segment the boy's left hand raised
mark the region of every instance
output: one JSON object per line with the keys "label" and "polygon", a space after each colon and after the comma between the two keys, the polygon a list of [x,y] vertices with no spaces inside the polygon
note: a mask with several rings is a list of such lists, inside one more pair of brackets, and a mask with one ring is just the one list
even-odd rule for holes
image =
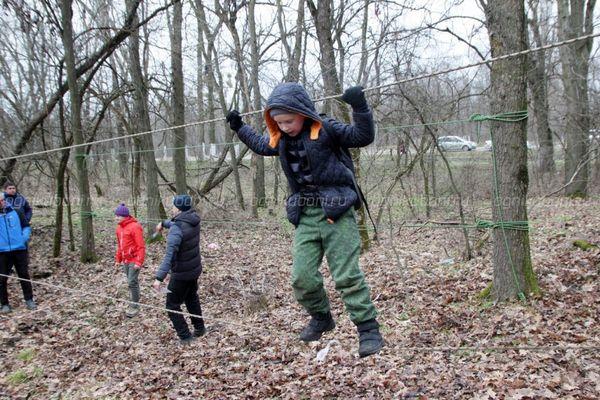
{"label": "boy's left hand raised", "polygon": [[362,86],[352,86],[354,87],[347,88],[341,98],[345,102],[354,108],[359,108],[368,104],[365,97],[364,91]]}

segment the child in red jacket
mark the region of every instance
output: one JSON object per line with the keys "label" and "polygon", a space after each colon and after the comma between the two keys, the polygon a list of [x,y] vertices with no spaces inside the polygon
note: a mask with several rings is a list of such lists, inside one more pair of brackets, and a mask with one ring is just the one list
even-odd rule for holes
{"label": "child in red jacket", "polygon": [[143,265],[145,257],[145,244],[143,236],[143,228],[135,218],[130,216],[128,208],[122,203],[115,209],[115,214],[118,224],[116,229],[117,241],[117,249],[115,257],[115,266],[121,267],[127,278],[131,302],[126,312],[127,317],[133,317],[138,314],[139,310],[140,289],[139,288],[138,278],[140,270]]}

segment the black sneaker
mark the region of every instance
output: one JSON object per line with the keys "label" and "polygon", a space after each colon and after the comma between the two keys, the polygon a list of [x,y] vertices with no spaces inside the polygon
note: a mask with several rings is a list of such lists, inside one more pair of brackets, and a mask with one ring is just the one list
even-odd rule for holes
{"label": "black sneaker", "polygon": [[26,306],[28,310],[34,310],[38,307],[33,299],[28,299],[30,300],[26,300]]}
{"label": "black sneaker", "polygon": [[204,327],[203,325],[200,329],[194,329],[193,336],[197,338],[205,335],[206,331],[205,325]]}
{"label": "black sneaker", "polygon": [[180,341],[181,344],[185,346],[188,346],[192,344],[196,339],[196,337],[192,335],[190,336],[185,338],[181,338]]}
{"label": "black sneaker", "polygon": [[301,332],[299,336],[299,339],[305,342],[315,341],[319,340],[324,332],[330,331],[335,328],[335,322],[332,317],[330,312],[324,314],[314,314],[308,324]]}
{"label": "black sneaker", "polygon": [[379,323],[374,319],[357,324],[357,328],[359,335],[359,348],[358,352],[360,357],[365,357],[379,352],[383,346],[383,339],[379,331]]}

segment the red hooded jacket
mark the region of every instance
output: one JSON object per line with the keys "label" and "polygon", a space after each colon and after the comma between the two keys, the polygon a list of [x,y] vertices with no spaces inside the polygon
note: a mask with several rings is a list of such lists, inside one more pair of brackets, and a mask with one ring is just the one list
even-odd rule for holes
{"label": "red hooded jacket", "polygon": [[139,266],[143,265],[145,257],[145,244],[143,236],[143,229],[136,219],[130,216],[124,219],[118,224],[116,229],[117,241],[117,249],[115,257],[115,261],[118,263],[133,263]]}

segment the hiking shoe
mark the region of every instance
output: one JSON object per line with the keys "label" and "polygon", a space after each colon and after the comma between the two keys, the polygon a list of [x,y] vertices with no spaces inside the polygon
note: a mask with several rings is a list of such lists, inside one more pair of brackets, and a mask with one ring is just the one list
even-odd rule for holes
{"label": "hiking shoe", "polygon": [[200,337],[205,335],[206,331],[206,330],[205,326],[203,326],[199,329],[194,329],[193,336],[196,338]]}
{"label": "hiking shoe", "polygon": [[7,314],[11,312],[12,310],[11,306],[7,304],[6,305],[2,305],[0,308],[0,314]]}
{"label": "hiking shoe", "polygon": [[359,348],[358,352],[360,357],[365,357],[379,352],[383,346],[383,339],[379,331],[379,323],[374,319],[357,324],[357,328],[359,335]]}
{"label": "hiking shoe", "polygon": [[26,300],[26,306],[28,310],[34,310],[38,307],[33,299],[28,299],[30,300]]}
{"label": "hiking shoe", "polygon": [[299,336],[299,339],[305,342],[315,341],[319,340],[324,332],[330,331],[335,328],[335,323],[330,312],[324,314],[316,314],[312,315],[311,319],[308,324],[301,332]]}
{"label": "hiking shoe", "polygon": [[192,344],[196,339],[196,337],[192,335],[191,336],[184,338],[180,338],[180,343],[184,346],[188,346]]}
{"label": "hiking shoe", "polygon": [[126,312],[126,316],[129,318],[132,318],[136,316],[139,312],[140,311],[139,306],[132,304],[130,304]]}

